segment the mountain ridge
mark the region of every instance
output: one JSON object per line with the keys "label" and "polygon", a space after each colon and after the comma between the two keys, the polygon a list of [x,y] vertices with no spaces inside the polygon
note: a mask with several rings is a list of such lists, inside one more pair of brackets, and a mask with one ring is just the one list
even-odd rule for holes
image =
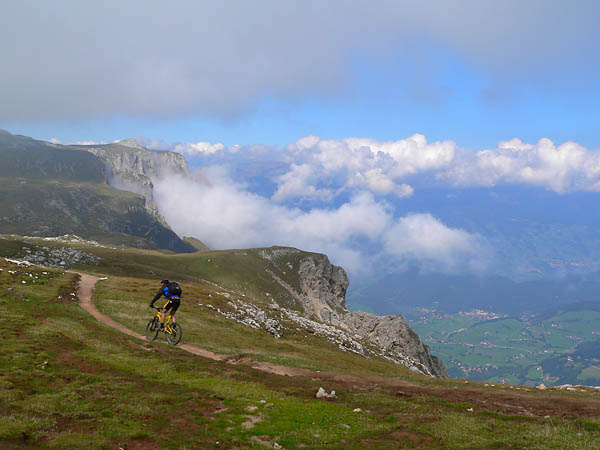
{"label": "mountain ridge", "polygon": [[[76,234],[87,238],[150,248],[161,248],[182,252],[194,252],[195,248],[178,237],[160,215],[155,207],[151,196],[144,196],[132,189],[127,192],[110,185],[111,173],[109,161],[77,146],[68,146],[41,141],[3,131],[0,135],[0,156],[3,160],[0,170],[0,205],[2,213],[0,220],[0,233],[11,233],[23,235],[52,236],[67,234]],[[149,179],[140,177],[139,187],[151,183]],[[125,147],[117,146],[115,152]]]}

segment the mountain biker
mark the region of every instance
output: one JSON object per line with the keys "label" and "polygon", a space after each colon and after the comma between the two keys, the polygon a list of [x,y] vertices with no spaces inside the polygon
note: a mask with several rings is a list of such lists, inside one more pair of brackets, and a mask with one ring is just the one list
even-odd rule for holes
{"label": "mountain biker", "polygon": [[181,289],[176,282],[171,282],[167,279],[161,281],[161,286],[149,306],[154,309],[154,304],[163,294],[167,300],[167,301],[163,307],[161,317],[160,331],[164,331],[164,321],[167,310],[171,309],[171,321],[174,326],[175,322],[175,314],[180,305]]}

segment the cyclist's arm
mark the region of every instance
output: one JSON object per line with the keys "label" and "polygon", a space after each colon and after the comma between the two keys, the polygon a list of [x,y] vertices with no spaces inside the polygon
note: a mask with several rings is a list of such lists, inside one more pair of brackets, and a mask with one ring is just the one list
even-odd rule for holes
{"label": "cyclist's arm", "polygon": [[156,294],[154,298],[152,300],[150,304],[150,306],[152,306],[153,307],[155,302],[163,295],[164,295],[164,291],[161,289],[159,289]]}

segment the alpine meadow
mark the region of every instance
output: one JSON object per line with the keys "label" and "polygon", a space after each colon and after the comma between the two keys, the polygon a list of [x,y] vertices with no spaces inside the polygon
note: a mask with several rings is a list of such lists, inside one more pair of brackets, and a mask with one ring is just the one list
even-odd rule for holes
{"label": "alpine meadow", "polygon": [[495,1],[304,2],[259,0],[251,2],[30,1],[0,4],[0,304],[4,313],[0,325],[0,448],[13,449],[529,449],[600,449],[600,137],[597,2]]}

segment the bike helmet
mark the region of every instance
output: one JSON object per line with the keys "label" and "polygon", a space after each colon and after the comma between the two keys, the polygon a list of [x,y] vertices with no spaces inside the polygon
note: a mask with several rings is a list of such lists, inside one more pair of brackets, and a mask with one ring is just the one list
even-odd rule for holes
{"label": "bike helmet", "polygon": [[169,280],[167,279],[165,279],[161,281],[161,284],[169,284]]}

